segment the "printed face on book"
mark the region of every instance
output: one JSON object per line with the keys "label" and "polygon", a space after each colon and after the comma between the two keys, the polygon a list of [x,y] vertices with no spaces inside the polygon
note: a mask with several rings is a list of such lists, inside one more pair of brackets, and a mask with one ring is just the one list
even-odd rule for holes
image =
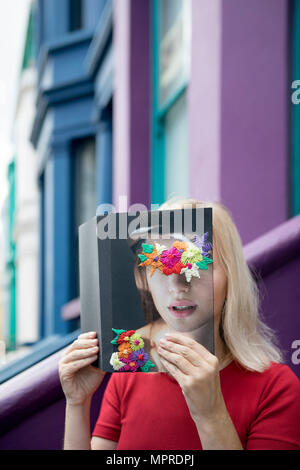
{"label": "printed face on book", "polygon": [[194,331],[206,324],[213,317],[213,282],[212,271],[213,267],[212,252],[199,243],[199,238],[197,244],[191,241],[191,237],[179,237],[154,241],[148,238],[143,246],[145,255],[139,257],[146,272],[147,283],[155,306],[160,315],[169,327],[180,332],[189,332]]}

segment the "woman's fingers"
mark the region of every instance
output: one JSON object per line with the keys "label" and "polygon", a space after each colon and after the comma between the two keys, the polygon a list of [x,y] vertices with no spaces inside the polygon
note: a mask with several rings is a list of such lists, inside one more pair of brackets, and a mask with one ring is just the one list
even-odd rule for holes
{"label": "woman's fingers", "polygon": [[80,334],[77,339],[72,343],[71,348],[71,349],[82,348],[86,348],[97,345],[98,344],[98,340],[96,336],[96,332],[88,332],[86,333]]}
{"label": "woman's fingers", "polygon": [[177,344],[188,347],[194,351],[208,363],[214,365],[216,360],[216,356],[215,356],[209,352],[206,348],[196,341],[194,339],[182,334],[174,332],[170,333],[167,333],[165,336],[167,340],[174,343],[175,344]]}
{"label": "woman's fingers", "polygon": [[72,345],[71,350],[76,349],[81,349],[93,347],[98,345],[98,339],[76,339]]}
{"label": "woman's fingers", "polygon": [[97,355],[93,355],[86,358],[75,360],[71,362],[67,363],[64,363],[61,367],[61,371],[66,377],[70,372],[72,376],[74,374],[79,370],[82,369],[87,366],[91,364],[95,361],[97,360]]}
{"label": "woman's fingers", "polygon": [[78,339],[92,339],[96,337],[96,332],[85,332],[87,333],[83,333],[78,336]]}
{"label": "woman's fingers", "polygon": [[160,345],[163,349],[163,351],[167,351],[176,354],[179,358],[183,358],[190,362],[193,366],[198,367],[204,367],[205,370],[210,367],[206,360],[196,351],[190,347],[182,344],[166,340],[160,339]]}
{"label": "woman's fingers", "polygon": [[95,337],[96,333],[91,331],[90,333],[86,333],[79,335],[77,339],[66,349],[61,358],[60,363],[62,364],[70,362],[76,360],[85,358],[98,353],[99,348],[98,347],[98,339]]}
{"label": "woman's fingers", "polygon": [[176,353],[174,353],[166,349],[160,347],[158,350],[160,357],[166,360],[173,365],[183,373],[183,374],[188,375],[193,373],[194,366],[193,366],[191,362],[182,356]]}
{"label": "woman's fingers", "polygon": [[78,360],[87,358],[96,354],[97,354],[99,349],[97,345],[92,347],[75,349],[70,351],[65,355],[63,363],[64,362],[66,363]]}
{"label": "woman's fingers", "polygon": [[98,339],[95,337],[96,335],[95,331],[90,333],[86,333],[79,335],[77,339],[66,349],[64,355],[66,355],[71,351],[76,349],[89,348],[98,345]]}

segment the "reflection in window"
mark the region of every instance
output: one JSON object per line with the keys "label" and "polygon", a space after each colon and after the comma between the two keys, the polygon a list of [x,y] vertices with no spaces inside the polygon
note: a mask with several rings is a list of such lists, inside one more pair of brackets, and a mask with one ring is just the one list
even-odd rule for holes
{"label": "reflection in window", "polygon": [[160,2],[159,23],[159,87],[160,91],[159,102],[161,108],[179,88],[186,84],[189,75],[190,57],[191,24],[190,15],[190,0],[163,0]]}
{"label": "reflection in window", "polygon": [[191,48],[191,0],[153,0],[154,11],[153,18],[154,49],[153,64],[153,94],[154,98],[153,115],[152,176],[152,202],[160,203],[172,196],[188,196],[189,188],[189,148],[188,125],[187,92],[190,76]]}
{"label": "reflection in window", "polygon": [[75,175],[75,210],[76,224],[78,226],[94,216],[96,208],[96,190],[95,171],[96,173],[95,164],[95,138],[88,138],[76,142],[73,147],[74,151]]}
{"label": "reflection in window", "polygon": [[166,199],[179,195],[183,197],[188,196],[189,187],[188,146],[188,132],[187,115],[186,94],[183,94],[171,109],[166,116],[165,123],[165,166],[166,170],[165,183],[165,195]]}
{"label": "reflection in window", "polygon": [[73,298],[79,297],[79,267],[78,244],[78,227],[96,215],[96,169],[95,146],[95,138],[91,137],[74,142],[72,151],[73,161],[73,199],[74,203],[73,210],[73,222],[74,244],[73,248],[74,252],[72,255],[74,262],[74,276],[72,284],[74,287]]}

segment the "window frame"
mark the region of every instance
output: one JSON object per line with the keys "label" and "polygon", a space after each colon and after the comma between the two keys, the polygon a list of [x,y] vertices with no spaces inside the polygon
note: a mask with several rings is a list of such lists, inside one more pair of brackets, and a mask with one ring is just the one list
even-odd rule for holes
{"label": "window frame", "polygon": [[71,217],[70,223],[71,225],[72,241],[70,244],[71,253],[76,253],[76,256],[72,255],[72,273],[70,273],[70,282],[73,287],[72,292],[72,298],[74,299],[79,297],[79,254],[78,250],[79,244],[79,235],[78,228],[82,222],[78,222],[76,203],[80,202],[76,194],[76,186],[79,175],[79,164],[78,160],[86,142],[93,141],[94,149],[94,156],[95,172],[94,176],[95,180],[95,207],[94,214],[96,214],[97,206],[97,180],[96,173],[97,165],[96,134],[90,133],[75,139],[71,139],[70,146],[71,170],[72,185],[71,183],[71,193],[72,207],[70,215]]}
{"label": "window frame", "polygon": [[1,384],[9,380],[50,356],[58,352],[69,345],[80,335],[82,330],[78,329],[66,335],[62,336],[58,335],[52,335],[45,338],[32,347],[31,351],[26,354],[22,357],[12,361],[0,367],[0,384]]}
{"label": "window frame", "polygon": [[152,142],[151,159],[152,163],[151,170],[151,200],[152,204],[162,204],[165,200],[165,173],[166,151],[165,128],[166,117],[171,109],[187,91],[189,81],[188,79],[178,88],[174,91],[161,108],[160,105],[160,86],[159,82],[160,70],[160,46],[159,21],[161,14],[161,7],[160,0],[152,0],[152,19],[151,17],[152,27],[153,50],[152,57],[152,133]]}

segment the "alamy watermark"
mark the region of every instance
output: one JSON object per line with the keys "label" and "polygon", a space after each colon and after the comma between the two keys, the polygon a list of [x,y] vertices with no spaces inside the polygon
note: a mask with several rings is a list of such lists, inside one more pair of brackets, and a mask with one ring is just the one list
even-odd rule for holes
{"label": "alamy watermark", "polygon": [[292,83],[291,88],[295,90],[292,94],[291,97],[292,103],[296,105],[298,105],[300,102],[300,80],[294,80]]}
{"label": "alamy watermark", "polygon": [[299,365],[300,363],[300,339],[298,340],[294,340],[291,346],[291,349],[294,350],[291,357],[291,362],[295,365]]}
{"label": "alamy watermark", "polygon": [[199,205],[183,204],[181,209],[168,209],[160,210],[159,204],[151,204],[150,210],[143,204],[134,204],[128,207],[127,202],[127,196],[119,196],[118,212],[113,204],[103,204],[98,206],[96,214],[98,218],[97,223],[97,237],[102,240],[109,239],[125,239],[129,238],[136,239],[143,237],[150,239],[159,239],[162,233],[165,238],[171,238],[171,234],[178,233],[202,233],[204,229],[204,217],[203,206]]}

